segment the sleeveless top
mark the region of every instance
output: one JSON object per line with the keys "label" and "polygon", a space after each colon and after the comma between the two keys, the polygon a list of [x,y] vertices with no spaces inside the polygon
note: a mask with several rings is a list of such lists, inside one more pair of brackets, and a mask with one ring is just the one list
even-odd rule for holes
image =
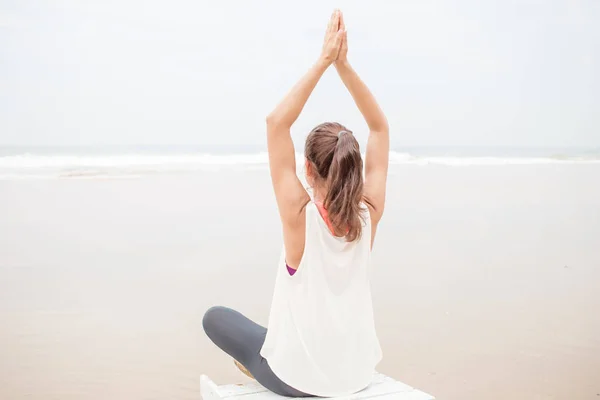
{"label": "sleeveless top", "polygon": [[314,203],[310,201],[306,207],[306,229],[304,254],[296,272],[292,277],[286,270],[284,249],[279,263],[266,338],[260,353],[267,360],[270,367],[277,377],[290,386],[307,394],[324,397],[332,397],[352,394],[369,386],[382,355],[374,324],[370,284],[371,267],[370,262],[371,221],[368,208],[363,204],[365,222],[361,238],[349,243],[345,238],[333,236]]}

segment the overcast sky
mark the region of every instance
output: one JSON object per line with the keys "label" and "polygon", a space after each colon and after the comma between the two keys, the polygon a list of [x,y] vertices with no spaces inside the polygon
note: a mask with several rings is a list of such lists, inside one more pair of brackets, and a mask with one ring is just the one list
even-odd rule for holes
{"label": "overcast sky", "polygon": [[[349,59],[376,95],[389,119],[394,145],[427,145],[600,146],[600,1],[500,0],[337,1],[309,0],[296,1],[108,0],[70,0],[54,1],[0,0],[0,144],[22,144],[26,145],[151,144],[264,144],[264,116],[318,57],[324,30],[332,8],[339,7],[345,12],[349,41]],[[364,140],[366,128],[333,68],[324,76],[292,132],[299,142],[311,127],[325,120],[340,120]]]}

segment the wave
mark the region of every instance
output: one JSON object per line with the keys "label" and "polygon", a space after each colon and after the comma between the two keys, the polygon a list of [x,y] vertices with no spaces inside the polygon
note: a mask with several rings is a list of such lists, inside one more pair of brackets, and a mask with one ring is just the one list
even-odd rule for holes
{"label": "wave", "polygon": [[[52,177],[71,178],[135,177],[148,174],[220,170],[225,169],[266,169],[268,165],[268,154],[264,152],[249,154],[221,154],[217,155],[201,153],[189,154],[135,154],[89,155],[52,155],[24,154],[0,156],[0,179],[14,179],[27,178],[36,179]],[[563,164],[581,164],[600,163],[600,156],[567,156],[561,155],[545,157],[519,157],[427,156],[391,151],[390,156],[390,165],[442,165],[449,166]],[[297,153],[296,159],[301,160],[304,155]],[[301,169],[303,163],[297,163]]]}
{"label": "wave", "polygon": [[462,166],[481,165],[523,165],[546,164],[593,164],[600,163],[600,157],[592,156],[564,156],[564,155],[544,157],[529,157],[471,156],[417,156],[405,153],[390,152],[390,164],[405,164],[428,165]]}
{"label": "wave", "polygon": [[99,155],[39,155],[25,154],[0,157],[0,168],[45,168],[68,167],[115,167],[138,166],[180,166],[213,165],[258,164],[267,163],[268,159],[267,153],[258,153],[256,154],[238,154],[222,155],[200,154],[152,155],[143,154]]}

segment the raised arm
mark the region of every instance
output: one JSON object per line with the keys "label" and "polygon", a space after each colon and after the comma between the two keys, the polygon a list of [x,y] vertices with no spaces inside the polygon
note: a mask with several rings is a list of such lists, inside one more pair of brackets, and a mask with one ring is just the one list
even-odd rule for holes
{"label": "raised arm", "polygon": [[340,18],[340,29],[344,32],[340,51],[335,66],[340,77],[353,98],[359,110],[363,116],[370,130],[366,151],[364,195],[366,201],[371,207],[372,220],[377,224],[384,211],[387,175],[389,159],[389,127],[386,117],[368,88],[351,66],[347,58],[347,51],[348,47],[343,16]]}
{"label": "raised arm", "polygon": [[327,28],[322,52],[317,61],[267,117],[267,141],[271,176],[280,214],[283,222],[297,220],[298,214],[309,198],[296,174],[295,153],[290,133],[290,128],[300,114],[305,104],[325,70],[336,60],[341,44],[342,33],[339,29],[339,12],[335,11],[330,20]]}

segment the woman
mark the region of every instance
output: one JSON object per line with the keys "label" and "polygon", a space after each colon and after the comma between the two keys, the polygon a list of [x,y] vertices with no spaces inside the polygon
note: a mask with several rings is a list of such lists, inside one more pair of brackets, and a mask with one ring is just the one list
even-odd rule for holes
{"label": "woman", "polygon": [[[233,310],[222,307],[214,307],[207,311],[203,321],[204,330],[212,341],[236,360],[238,365],[268,389],[281,395],[293,397],[319,396],[328,397],[352,394],[368,386],[381,356],[381,351],[374,327],[370,288],[370,252],[384,207],[389,147],[389,137],[387,120],[369,90],[347,61],[347,38],[342,13],[336,9],[329,22],[321,55],[318,60],[267,118],[267,134],[270,171],[283,228],[284,249],[280,263],[269,321],[268,330]],[[311,187],[312,197],[304,188],[296,174],[295,155],[290,129],[322,75],[332,63],[367,123],[370,131],[367,147],[364,183],[362,173],[363,165],[358,143],[350,130],[337,123],[323,123],[312,130],[306,140],[304,153],[307,181]]]}

